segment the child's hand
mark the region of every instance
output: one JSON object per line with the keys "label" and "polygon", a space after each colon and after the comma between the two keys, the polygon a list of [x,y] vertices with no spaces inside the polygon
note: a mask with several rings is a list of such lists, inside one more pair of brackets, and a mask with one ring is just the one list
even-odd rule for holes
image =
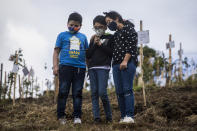
{"label": "child's hand", "polygon": [[122,61],[122,63],[120,65],[120,70],[123,70],[127,68],[127,61]]}
{"label": "child's hand", "polygon": [[54,75],[58,75],[59,67],[58,66],[54,66],[53,69],[53,73]]}
{"label": "child's hand", "polygon": [[101,45],[100,38],[99,36],[95,35],[94,39],[94,43],[98,45],[99,47]]}

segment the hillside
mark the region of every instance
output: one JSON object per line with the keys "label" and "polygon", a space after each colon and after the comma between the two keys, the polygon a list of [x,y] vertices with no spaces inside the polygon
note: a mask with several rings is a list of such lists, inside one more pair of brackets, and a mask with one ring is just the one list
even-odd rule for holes
{"label": "hillside", "polygon": [[11,101],[5,101],[1,103],[0,108],[0,130],[61,130],[59,131],[68,130],[89,130],[93,131],[102,130],[138,130],[178,130],[176,131],[185,130],[197,130],[197,87],[172,87],[174,88],[147,89],[147,107],[143,107],[143,102],[142,95],[141,91],[135,91],[135,124],[130,125],[120,124],[118,122],[120,113],[118,107],[116,96],[113,90],[109,90],[109,97],[110,97],[113,114],[113,123],[107,125],[104,121],[104,112],[102,107],[101,110],[101,114],[103,122],[100,124],[93,124],[93,118],[91,108],[91,101],[89,92],[83,92],[83,104],[82,109],[83,113],[82,118],[82,125],[74,125],[72,117],[72,100],[70,95],[68,101],[66,111],[68,115],[67,118],[67,125],[59,125],[59,124],[56,118],[56,104],[53,103],[53,97],[47,98],[43,96],[41,98],[35,99],[30,98],[23,100],[18,100],[16,105],[13,109]]}

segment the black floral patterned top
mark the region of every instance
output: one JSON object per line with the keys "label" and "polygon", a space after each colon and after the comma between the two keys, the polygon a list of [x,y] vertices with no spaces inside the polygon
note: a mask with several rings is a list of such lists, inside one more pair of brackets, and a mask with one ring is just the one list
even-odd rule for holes
{"label": "black floral patterned top", "polygon": [[120,64],[123,60],[125,56],[126,52],[127,53],[131,54],[131,57],[129,61],[133,60],[135,65],[137,66],[138,62],[138,57],[137,59],[138,53],[137,42],[138,40],[137,33],[134,28],[134,26],[130,21],[126,21],[124,22],[124,26],[121,30],[117,30],[114,34],[113,39],[113,65],[116,64]]}

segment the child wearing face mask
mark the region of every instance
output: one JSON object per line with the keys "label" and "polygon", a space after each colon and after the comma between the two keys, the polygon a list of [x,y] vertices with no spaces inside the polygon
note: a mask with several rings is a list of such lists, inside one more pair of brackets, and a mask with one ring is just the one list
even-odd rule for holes
{"label": "child wearing face mask", "polygon": [[138,38],[137,33],[134,28],[134,24],[127,20],[123,20],[122,16],[117,12],[113,11],[109,11],[111,12],[104,12],[105,16],[105,20],[109,29],[115,32],[113,36],[113,60],[112,67],[113,71],[113,76],[116,92],[119,106],[121,115],[120,123],[134,123],[134,99],[133,86],[133,82],[135,75],[136,69],[138,62],[137,56],[138,56],[137,42]]}
{"label": "child wearing face mask", "polygon": [[[75,12],[69,15],[68,21],[67,23],[68,31],[62,32],[58,35],[55,46],[53,56],[53,71],[54,75],[59,75],[59,90],[57,106],[57,117],[61,124],[65,124],[66,123],[65,114],[66,103],[70,89],[70,88],[72,84],[73,109],[74,107],[73,117],[74,115],[74,123],[77,124],[81,124],[81,119],[82,97],[82,92],[85,74],[86,67],[85,58],[85,52],[88,47],[88,44],[87,39],[85,35],[79,32],[80,29],[82,25],[82,16]],[[59,63],[58,65],[58,61],[59,59]]]}
{"label": "child wearing face mask", "polygon": [[104,33],[107,28],[107,25],[105,21],[105,17],[100,15],[94,18],[93,23],[94,28],[92,29],[94,30],[96,34],[92,36],[88,50],[86,52],[86,56],[88,63],[88,70],[90,81],[91,93],[92,103],[92,107],[94,119],[94,122],[97,123],[101,122],[99,106],[99,99],[100,97],[103,104],[103,105],[106,117],[106,122],[111,122],[112,120],[112,114],[110,104],[107,93],[107,88],[109,75],[110,67],[111,67],[112,51],[111,47],[112,35]]}

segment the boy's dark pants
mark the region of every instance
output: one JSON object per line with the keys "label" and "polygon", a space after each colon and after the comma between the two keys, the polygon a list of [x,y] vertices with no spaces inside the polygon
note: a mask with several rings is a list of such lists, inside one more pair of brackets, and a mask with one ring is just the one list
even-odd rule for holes
{"label": "boy's dark pants", "polygon": [[73,114],[75,118],[81,118],[82,99],[82,92],[85,75],[85,68],[80,68],[69,66],[64,65],[60,65],[59,68],[59,90],[57,106],[57,115],[58,119],[64,117],[65,115],[66,102],[69,94],[69,91],[72,83],[72,88],[73,106],[74,110]]}

